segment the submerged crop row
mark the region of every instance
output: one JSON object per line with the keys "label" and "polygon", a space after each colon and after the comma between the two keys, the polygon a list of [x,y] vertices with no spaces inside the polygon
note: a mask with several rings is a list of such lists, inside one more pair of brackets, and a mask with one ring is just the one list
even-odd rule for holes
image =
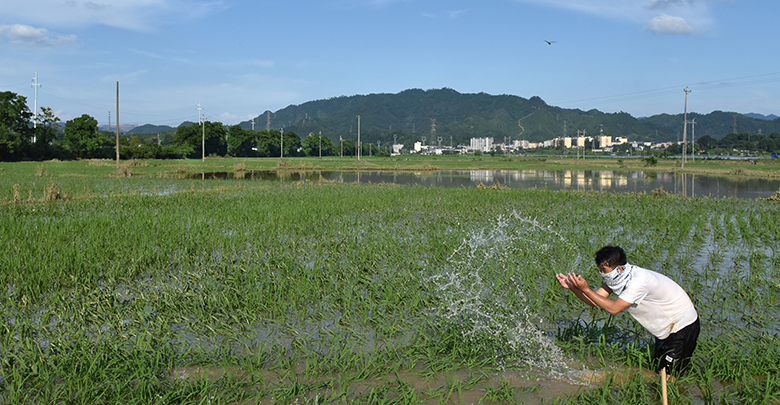
{"label": "submerged crop row", "polygon": [[[620,244],[632,262],[667,274],[689,291],[699,311],[704,329],[693,372],[672,386],[676,402],[771,403],[780,401],[780,326],[778,322],[780,294],[780,208],[772,202],[564,192],[376,186],[292,184],[258,188],[87,198],[66,202],[8,204],[0,207],[0,283],[5,293],[0,300],[0,403],[291,403],[438,403],[524,401],[531,403],[655,403],[659,394],[655,383],[630,370],[648,369],[650,336],[627,315],[612,317],[602,311],[581,309],[554,282],[555,272],[581,271],[594,285],[598,279],[591,254],[603,244]],[[629,378],[607,378],[592,388],[552,391],[532,381],[580,381],[582,364],[595,371],[606,369],[629,374]],[[526,386],[509,379],[528,375]]]}

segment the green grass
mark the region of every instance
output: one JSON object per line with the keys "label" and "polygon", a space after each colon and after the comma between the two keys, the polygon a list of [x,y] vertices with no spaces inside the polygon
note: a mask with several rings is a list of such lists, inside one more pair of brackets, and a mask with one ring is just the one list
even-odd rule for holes
{"label": "green grass", "polygon": [[[290,403],[458,403],[470,393],[489,403],[539,397],[537,403],[658,403],[658,383],[640,378],[611,379],[575,395],[545,398],[542,390],[513,386],[500,376],[503,369],[537,373],[565,372],[552,354],[607,367],[651,368],[647,350],[653,339],[625,313],[613,318],[601,310],[588,309],[556,285],[555,272],[579,271],[595,285],[598,280],[590,255],[603,244],[621,244],[632,262],[667,274],[688,290],[700,313],[703,329],[692,372],[670,387],[675,403],[778,403],[780,271],[780,207],[772,202],[526,190],[466,189],[224,181],[204,182],[149,176],[112,177],[117,168],[81,162],[3,165],[0,184],[22,184],[37,193],[54,181],[70,198],[0,204],[0,284],[5,293],[0,300],[0,402],[27,404],[48,403]],[[199,366],[207,373],[182,379],[177,373]],[[436,377],[467,369],[473,376],[443,380]],[[140,169],[170,171],[151,162]],[[535,340],[536,332],[546,332],[547,340]]]}

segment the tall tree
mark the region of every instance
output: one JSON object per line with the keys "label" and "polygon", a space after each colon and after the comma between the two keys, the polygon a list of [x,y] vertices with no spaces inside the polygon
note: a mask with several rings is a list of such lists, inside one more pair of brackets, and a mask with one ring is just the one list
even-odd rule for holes
{"label": "tall tree", "polygon": [[301,154],[297,151],[301,148],[301,140],[299,135],[294,132],[290,131],[286,131],[284,134],[283,139],[284,156],[289,157],[298,156]]}
{"label": "tall tree", "polygon": [[337,145],[336,150],[334,150],[334,154],[338,154],[340,156],[354,156],[356,152],[356,147],[354,142],[350,140],[341,140]]}
{"label": "tall tree", "polygon": [[5,160],[16,160],[20,158],[24,147],[28,145],[33,134],[31,122],[32,114],[26,104],[26,97],[8,91],[6,92],[0,92],[0,159]]}
{"label": "tall tree", "polygon": [[328,156],[333,155],[333,144],[329,137],[319,134],[311,134],[301,141],[301,152],[306,156]]}
{"label": "tall tree", "polygon": [[258,156],[257,152],[254,150],[257,139],[257,134],[255,131],[242,129],[240,125],[235,125],[228,128],[227,154],[231,156],[244,157],[253,157]]}
{"label": "tall tree", "polygon": [[204,135],[205,137],[205,156],[215,155],[224,156],[227,151],[227,143],[225,138],[227,133],[221,123],[205,121],[205,129],[201,124],[197,123],[187,126],[182,126],[178,127],[174,139],[174,145],[178,147],[193,148],[187,157],[192,158],[199,158],[202,156],[204,147]]}
{"label": "tall tree", "polygon": [[59,117],[55,116],[51,108],[47,107],[41,107],[41,113],[37,115],[36,119],[37,125],[37,129],[36,142],[40,144],[47,145],[51,143],[57,138],[58,134],[57,128],[53,125],[58,122],[61,122]]}
{"label": "tall tree", "polygon": [[257,156],[264,157],[276,157],[281,156],[279,152],[281,136],[280,132],[275,130],[264,130],[257,133],[256,147]]}
{"label": "tall tree", "polygon": [[110,139],[100,133],[97,126],[97,120],[87,114],[83,114],[82,116],[66,122],[64,132],[64,140],[65,148],[74,156],[78,158],[93,158],[97,157],[104,158],[110,156],[110,146],[114,145]]}

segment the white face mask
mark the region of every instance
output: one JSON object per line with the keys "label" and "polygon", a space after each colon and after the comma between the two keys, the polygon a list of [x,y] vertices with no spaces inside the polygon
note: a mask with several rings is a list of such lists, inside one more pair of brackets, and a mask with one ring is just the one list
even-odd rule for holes
{"label": "white face mask", "polygon": [[609,273],[599,273],[605,283],[616,295],[620,295],[630,278],[631,272],[630,268],[628,264],[624,265],[618,266]]}

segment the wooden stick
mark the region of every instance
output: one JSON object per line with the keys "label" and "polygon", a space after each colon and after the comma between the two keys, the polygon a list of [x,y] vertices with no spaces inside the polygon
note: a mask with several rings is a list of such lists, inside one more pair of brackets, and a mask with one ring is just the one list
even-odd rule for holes
{"label": "wooden stick", "polygon": [[666,371],[665,367],[662,367],[661,372],[662,397],[662,401],[663,405],[668,405],[667,394],[667,378]]}

